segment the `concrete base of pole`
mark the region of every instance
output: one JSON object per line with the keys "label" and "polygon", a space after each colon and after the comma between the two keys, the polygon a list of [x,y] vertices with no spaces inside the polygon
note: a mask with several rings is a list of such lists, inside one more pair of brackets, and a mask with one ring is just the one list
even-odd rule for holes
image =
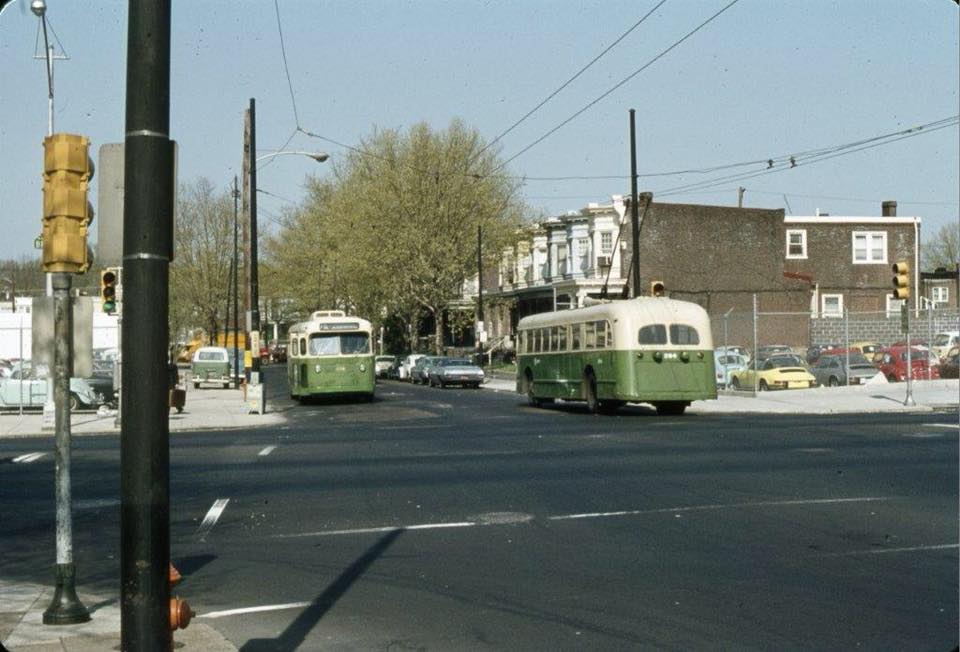
{"label": "concrete base of pole", "polygon": [[55,592],[51,603],[43,613],[42,622],[46,625],[66,625],[84,623],[91,620],[90,614],[80,600],[76,592],[76,569],[74,563],[56,564],[55,568],[56,580]]}

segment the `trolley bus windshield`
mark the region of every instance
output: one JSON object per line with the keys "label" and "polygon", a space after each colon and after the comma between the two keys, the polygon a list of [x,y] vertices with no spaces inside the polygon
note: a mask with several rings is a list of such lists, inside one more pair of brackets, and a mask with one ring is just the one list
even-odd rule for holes
{"label": "trolley bus windshield", "polygon": [[370,353],[369,346],[369,336],[365,333],[332,333],[325,332],[312,334],[309,339],[309,355],[316,356],[355,355]]}

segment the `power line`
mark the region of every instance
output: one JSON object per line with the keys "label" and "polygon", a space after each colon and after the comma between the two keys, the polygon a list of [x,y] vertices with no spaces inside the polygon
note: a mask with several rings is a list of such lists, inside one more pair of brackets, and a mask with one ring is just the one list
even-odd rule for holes
{"label": "power line", "polygon": [[612,43],[585,65],[579,69],[576,73],[534,107],[483,147],[475,156],[478,156],[495,144],[525,121],[579,77],[638,27],[668,0],[662,0],[631,26]]}
{"label": "power line", "polygon": [[795,168],[801,165],[807,165],[885,145],[905,139],[933,132],[960,124],[960,115],[954,117],[887,135],[881,140],[877,137],[858,142],[869,142],[870,144],[857,147],[852,144],[819,150],[824,153],[809,155],[792,155],[783,164],[778,167],[772,164],[766,169],[758,172],[748,172],[695,182],[662,190],[656,193],[660,196],[667,196],[694,190],[699,190],[717,186],[728,182],[739,181]]}
{"label": "power line", "polygon": [[295,98],[285,50],[285,45],[280,17],[278,0],[274,0],[278,31],[280,40],[281,50],[283,63],[289,90],[295,119],[295,123],[298,129],[300,125]]}
{"label": "power line", "polygon": [[684,42],[739,1],[740,0],[732,0],[728,4],[667,48],[661,52],[652,59],[585,106],[506,160],[498,167],[502,168],[531,149],[576,118],[598,103],[649,67],[654,63]]}

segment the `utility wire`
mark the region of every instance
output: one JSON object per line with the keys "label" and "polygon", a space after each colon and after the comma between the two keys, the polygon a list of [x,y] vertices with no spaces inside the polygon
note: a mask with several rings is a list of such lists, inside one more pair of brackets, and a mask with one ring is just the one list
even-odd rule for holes
{"label": "utility wire", "polygon": [[665,196],[682,193],[691,190],[699,190],[708,188],[732,181],[738,181],[791,169],[803,165],[807,165],[885,145],[905,139],[930,133],[960,124],[960,120],[956,117],[936,122],[937,126],[930,128],[925,126],[906,130],[899,132],[893,137],[888,136],[885,140],[869,139],[870,144],[857,147],[840,148],[820,154],[816,154],[806,157],[792,156],[788,162],[779,166],[772,166],[762,171],[742,173],[687,184],[658,191],[658,196]]}
{"label": "utility wire", "polygon": [[500,164],[499,169],[505,166],[534,147],[573,120],[604,99],[688,39],[739,1],[740,0],[732,0],[728,4],[667,48],[645,64],[569,117],[551,129],[534,141]]}
{"label": "utility wire", "polygon": [[662,0],[631,26],[613,42],[560,86],[552,92],[539,103],[506,129],[485,145],[475,156],[479,157],[482,153],[495,144],[521,124],[578,78],[638,27],[668,0]]}

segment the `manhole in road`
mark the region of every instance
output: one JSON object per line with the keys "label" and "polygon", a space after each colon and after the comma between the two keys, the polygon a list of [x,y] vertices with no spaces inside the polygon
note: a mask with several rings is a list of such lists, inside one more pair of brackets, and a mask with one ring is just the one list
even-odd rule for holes
{"label": "manhole in road", "polygon": [[519,523],[523,523],[533,520],[534,516],[530,514],[515,512],[490,512],[473,517],[470,519],[480,525],[497,525]]}

